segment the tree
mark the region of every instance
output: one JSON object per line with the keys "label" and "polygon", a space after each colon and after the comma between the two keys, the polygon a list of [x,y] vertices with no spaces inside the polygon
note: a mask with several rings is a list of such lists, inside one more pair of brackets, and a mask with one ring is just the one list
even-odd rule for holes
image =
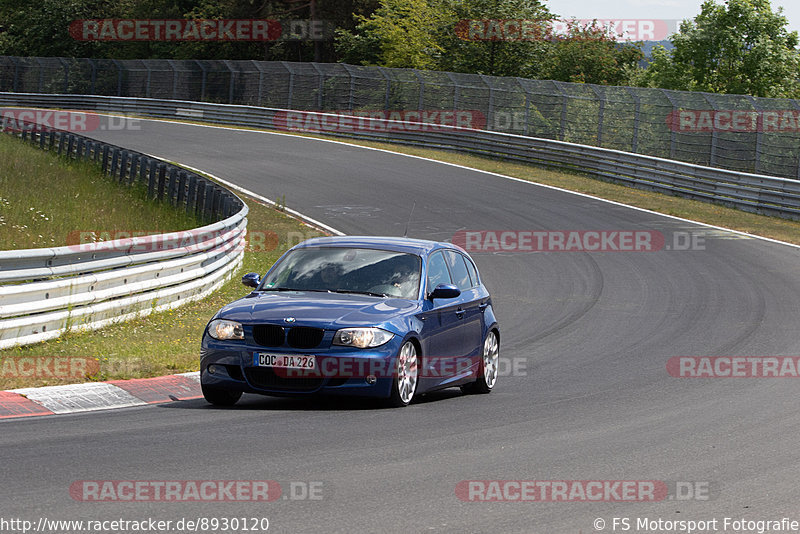
{"label": "tree", "polygon": [[568,22],[566,35],[554,38],[551,45],[546,49],[539,74],[541,78],[572,82],[608,85],[622,85],[628,82],[630,77],[629,73],[644,56],[639,45],[617,42],[617,37],[610,28],[601,26],[595,22],[583,25],[573,20]]}
{"label": "tree", "polygon": [[786,27],[788,23],[780,8],[773,13],[769,0],[726,0],[725,4],[718,4],[711,0],[706,0],[702,5],[700,14],[692,20],[683,21],[677,34],[670,37],[674,50],[655,49],[651,65],[637,76],[637,85],[673,89],[750,95],[765,97],[795,97],[800,95],[800,85],[797,80],[800,63],[796,49],[798,42],[797,32],[789,32]]}
{"label": "tree", "polygon": [[341,31],[337,33],[336,49],[341,61],[358,64],[423,68],[449,71],[511,76],[531,76],[537,69],[537,61],[547,44],[544,39],[489,38],[475,39],[459,31],[460,27],[472,23],[492,25],[500,21],[524,20],[544,25],[553,17],[544,5],[537,0],[381,0],[381,5],[369,18],[361,16],[354,31]]}
{"label": "tree", "polygon": [[441,30],[450,20],[440,0],[382,0],[380,7],[368,18],[361,16],[357,18],[359,22],[354,33],[345,30],[338,32],[339,50],[344,61],[365,64],[378,64],[388,67],[434,68],[443,49],[439,43]]}

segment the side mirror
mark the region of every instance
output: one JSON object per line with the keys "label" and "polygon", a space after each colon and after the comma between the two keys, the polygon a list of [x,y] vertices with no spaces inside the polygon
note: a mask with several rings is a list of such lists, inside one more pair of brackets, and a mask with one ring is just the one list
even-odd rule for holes
{"label": "side mirror", "polygon": [[454,285],[450,284],[439,284],[429,296],[430,300],[441,298],[449,299],[458,297],[461,293],[460,289]]}
{"label": "side mirror", "polygon": [[253,272],[245,274],[242,278],[241,281],[244,286],[249,287],[255,288],[259,286],[260,280],[260,274]]}

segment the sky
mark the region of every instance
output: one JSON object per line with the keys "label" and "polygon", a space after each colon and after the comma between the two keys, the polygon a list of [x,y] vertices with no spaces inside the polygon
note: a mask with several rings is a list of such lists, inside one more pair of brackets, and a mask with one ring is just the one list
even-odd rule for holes
{"label": "sky", "polygon": [[[693,18],[699,13],[702,0],[551,0],[547,0],[546,4],[551,12],[566,18],[574,17],[578,19],[656,19],[671,20]],[[773,11],[777,11],[778,5],[783,7],[783,14],[788,18],[788,29],[800,32],[800,1],[794,0],[784,0],[780,1],[772,0]],[[716,0],[719,4],[723,0]]]}

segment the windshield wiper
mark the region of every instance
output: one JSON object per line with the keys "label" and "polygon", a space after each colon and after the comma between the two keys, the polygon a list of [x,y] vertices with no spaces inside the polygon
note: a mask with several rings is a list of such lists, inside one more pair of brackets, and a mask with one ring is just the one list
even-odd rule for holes
{"label": "windshield wiper", "polygon": [[368,291],[354,290],[338,289],[334,290],[332,289],[327,291],[334,293],[357,294],[362,294],[372,296],[387,298],[390,295],[383,293],[377,293]]}
{"label": "windshield wiper", "polygon": [[323,289],[303,289],[299,288],[277,287],[271,287],[269,288],[262,288],[261,291],[299,291],[322,292],[326,292],[329,290]]}

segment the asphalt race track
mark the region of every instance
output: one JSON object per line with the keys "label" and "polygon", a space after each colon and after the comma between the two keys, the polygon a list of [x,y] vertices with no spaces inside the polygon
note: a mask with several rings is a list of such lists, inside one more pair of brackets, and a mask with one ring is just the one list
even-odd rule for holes
{"label": "asphalt race track", "polygon": [[[519,368],[513,376],[502,376],[491,396],[464,396],[456,389],[429,395],[405,409],[390,410],[345,400],[317,403],[246,395],[234,409],[215,409],[201,400],[77,415],[6,421],[0,424],[2,459],[0,506],[4,517],[63,519],[195,519],[199,517],[268,517],[271,532],[463,532],[592,533],[603,519],[605,532],[613,532],[613,517],[630,519],[634,533],[636,520],[718,520],[716,532],[725,532],[722,519],[778,520],[785,516],[800,521],[797,491],[800,381],[789,378],[676,379],[667,372],[668,359],[678,356],[800,356],[800,250],[569,193],[426,160],[293,136],[144,121],[140,131],[97,132],[97,138],[199,168],[272,199],[285,195],[288,206],[348,234],[402,235],[413,201],[417,201],[408,236],[449,241],[458,230],[661,231],[670,250],[635,252],[474,253],[501,320],[501,358]],[[470,480],[664,481],[668,487],[695,488],[700,498],[639,502],[465,502],[456,495],[457,483]],[[270,503],[81,502],[70,497],[70,484],[83,480],[276,480],[283,486],[282,497]],[[701,237],[695,250],[674,250],[674,240],[688,233]],[[302,490],[309,482],[320,499],[304,499]]]}

